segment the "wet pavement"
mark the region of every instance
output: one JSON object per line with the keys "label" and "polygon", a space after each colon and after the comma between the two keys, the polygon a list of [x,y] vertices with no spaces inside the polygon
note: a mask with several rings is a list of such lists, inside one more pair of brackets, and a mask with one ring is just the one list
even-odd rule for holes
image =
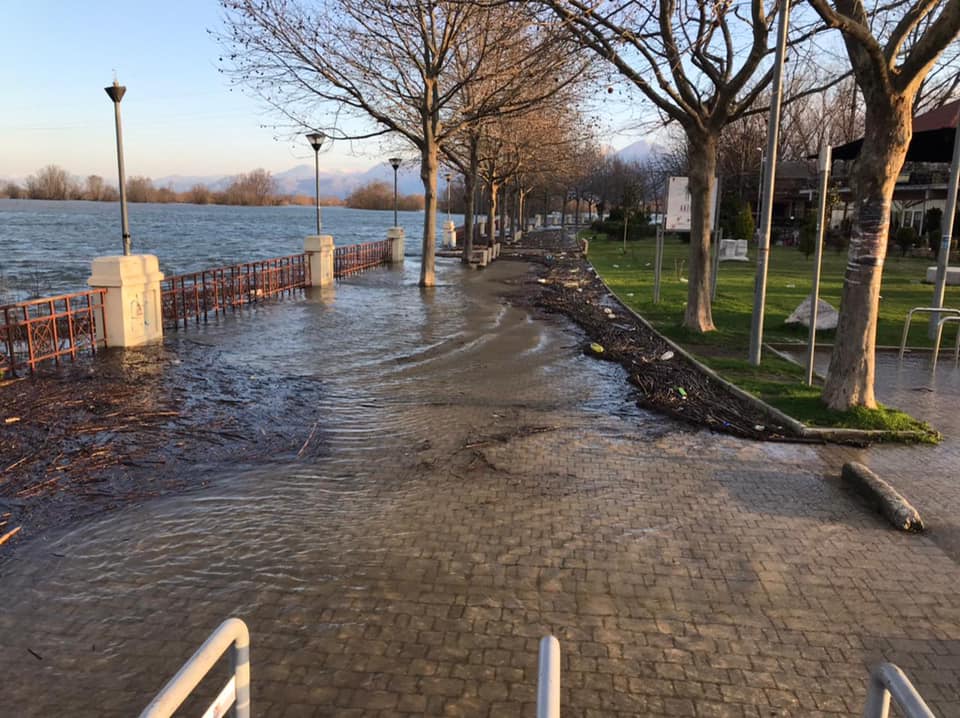
{"label": "wet pavement", "polygon": [[[562,701],[564,716],[700,716],[853,715],[861,711],[868,666],[882,659],[899,663],[941,716],[960,711],[960,554],[956,540],[955,435],[939,447],[842,448],[753,442],[694,430],[637,408],[620,367],[582,357],[579,333],[558,317],[541,318],[502,299],[529,279],[524,264],[500,261],[481,273],[443,262],[435,291],[416,288],[417,267],[410,260],[404,271],[377,270],[338,284],[335,291],[271,305],[189,334],[248,373],[319,382],[302,436],[321,426],[323,451],[282,460],[267,469],[226,471],[201,489],[148,501],[27,541],[1,569],[0,666],[4,679],[3,715],[130,715],[140,710],[223,617],[238,615],[250,625],[254,714],[274,716],[533,715],[538,637],[557,634],[563,654]],[[835,481],[842,462],[856,456],[881,472],[905,475],[904,490],[932,525],[927,537],[896,533]],[[902,391],[924,407],[929,396],[906,379]]]}

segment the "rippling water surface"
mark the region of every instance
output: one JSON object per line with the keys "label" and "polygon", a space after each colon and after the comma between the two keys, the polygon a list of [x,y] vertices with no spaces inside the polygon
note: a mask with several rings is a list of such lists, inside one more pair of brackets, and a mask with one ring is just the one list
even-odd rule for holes
{"label": "rippling water surface", "polygon": [[[131,203],[128,210],[134,252],[157,254],[163,272],[173,274],[302,252],[304,236],[314,233],[316,208],[299,206],[265,207],[235,207],[208,205]],[[16,299],[85,289],[92,258],[122,251],[118,203],[0,199],[0,299]],[[384,239],[394,213],[331,207],[322,209],[323,232],[333,235],[336,244],[350,244]],[[398,222],[406,231],[408,255],[421,254],[423,212],[399,212]],[[453,219],[460,224],[462,218],[454,215]]]}

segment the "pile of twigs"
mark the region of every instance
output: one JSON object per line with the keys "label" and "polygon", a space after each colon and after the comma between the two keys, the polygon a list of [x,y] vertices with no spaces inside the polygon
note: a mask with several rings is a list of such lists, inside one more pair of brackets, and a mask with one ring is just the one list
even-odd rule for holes
{"label": "pile of twigs", "polygon": [[322,385],[301,378],[270,375],[253,377],[216,361],[217,348],[183,345],[176,354],[164,347],[131,355],[111,354],[49,370],[35,376],[0,382],[0,539],[11,529],[23,526],[22,538],[46,528],[175,490],[201,485],[227,467],[315,457],[327,450],[317,410]]}
{"label": "pile of twigs", "polygon": [[788,427],[775,425],[761,409],[731,392],[728,388],[675,351],[659,336],[625,309],[596,276],[591,266],[575,253],[560,251],[546,262],[538,280],[542,290],[537,300],[539,306],[568,316],[584,330],[592,341],[603,348],[602,354],[588,352],[600,358],[618,362],[627,369],[631,382],[640,390],[639,404],[698,425],[744,437],[762,439],[785,439],[796,438]]}

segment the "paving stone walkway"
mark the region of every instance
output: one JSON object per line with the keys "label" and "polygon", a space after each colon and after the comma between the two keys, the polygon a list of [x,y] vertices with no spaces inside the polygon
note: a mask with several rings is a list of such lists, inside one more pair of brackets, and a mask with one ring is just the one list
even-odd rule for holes
{"label": "paving stone walkway", "polygon": [[[373,273],[339,285],[335,305],[313,299],[274,306],[257,355],[230,323],[207,330],[223,351],[244,351],[252,378],[260,371],[312,372],[324,381],[329,399],[316,407],[326,423],[329,457],[223,477],[202,491],[147,502],[30,543],[0,568],[0,675],[4,675],[3,715],[121,716],[137,712],[223,617],[238,615],[251,625],[254,713],[269,716],[533,716],[538,639],[553,632],[561,641],[563,716],[847,716],[861,712],[868,666],[885,659],[896,662],[913,678],[939,716],[960,714],[960,567],[952,533],[956,439],[938,448],[852,449],[750,442],[691,429],[635,408],[619,368],[582,357],[579,334],[558,318],[538,319],[496,297],[523,280],[523,265],[501,261],[482,273],[462,274],[458,265],[441,265],[442,288],[420,295],[406,274]],[[854,455],[879,469],[909,472],[908,494],[935,516],[929,537],[897,534],[836,481],[841,463]],[[388,297],[387,319],[356,320],[352,344],[363,348],[365,331],[392,351],[377,354],[329,349],[331,325],[377,292]],[[275,355],[280,331],[297,333],[297,361]]]}

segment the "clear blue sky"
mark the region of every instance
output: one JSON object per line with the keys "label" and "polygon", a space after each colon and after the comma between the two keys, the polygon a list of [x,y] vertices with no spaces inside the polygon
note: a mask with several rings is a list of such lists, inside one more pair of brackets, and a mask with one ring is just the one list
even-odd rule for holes
{"label": "clear blue sky", "polygon": [[[0,27],[0,178],[22,178],[48,164],[56,163],[75,175],[99,174],[115,183],[116,157],[112,103],[102,88],[112,83],[114,70],[128,92],[121,103],[127,176],[145,175],[155,179],[171,175],[225,175],[262,167],[276,173],[312,160],[312,150],[300,138],[279,137],[267,126],[276,121],[255,98],[245,96],[216,71],[221,48],[208,31],[221,27],[221,11],[216,0],[168,0],[164,2],[104,0],[3,0]],[[320,156],[326,169],[365,169],[383,160],[383,150],[378,141],[360,147],[334,146]],[[617,147],[637,138],[618,138]]]}
{"label": "clear blue sky", "polygon": [[[127,92],[121,104],[127,174],[153,176],[230,174],[261,167],[277,172],[314,159],[304,140],[302,147],[285,136],[275,141],[273,129],[260,127],[275,121],[255,99],[243,95],[216,71],[220,47],[206,30],[220,27],[220,9],[215,0],[126,1],[4,0],[0,23],[0,178],[23,177],[47,164],[56,163],[76,175],[99,174],[115,182],[116,156],[112,103],[102,88],[112,83],[114,70]],[[367,168],[379,160],[375,155],[353,156],[345,145],[321,155],[322,163],[333,169]],[[376,152],[378,147],[367,147],[364,152]]]}

